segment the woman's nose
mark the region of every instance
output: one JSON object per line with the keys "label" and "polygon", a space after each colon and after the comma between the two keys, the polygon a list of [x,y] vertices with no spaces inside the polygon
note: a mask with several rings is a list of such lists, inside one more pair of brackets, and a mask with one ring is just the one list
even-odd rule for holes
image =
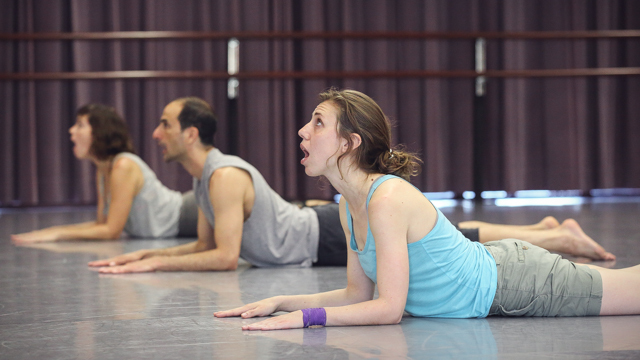
{"label": "woman's nose", "polygon": [[307,136],[306,136],[308,133],[306,129],[308,125],[308,124],[304,126],[298,131],[298,134],[301,138],[306,139],[307,139]]}

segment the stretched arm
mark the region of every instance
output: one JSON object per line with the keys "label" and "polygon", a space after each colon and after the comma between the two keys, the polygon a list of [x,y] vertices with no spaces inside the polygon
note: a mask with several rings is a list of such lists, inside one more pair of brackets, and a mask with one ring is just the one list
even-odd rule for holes
{"label": "stretched arm", "polygon": [[11,239],[16,245],[42,242],[59,241],[58,234],[66,232],[75,231],[93,227],[98,224],[95,220],[87,222],[76,224],[60,225],[38,230],[17,234],[12,234]]}
{"label": "stretched arm", "polygon": [[348,276],[348,284],[346,288],[321,293],[305,295],[279,296],[266,299],[233,309],[214,313],[215,317],[228,317],[239,316],[247,318],[266,316],[279,311],[292,312],[285,316],[281,316],[242,328],[251,330],[258,329],[281,329],[302,327],[302,314],[299,310],[307,308],[324,307],[342,307],[363,302],[372,299],[375,286],[371,280],[365,275],[360,266],[357,256],[354,252],[350,252],[348,256],[347,272]]}
{"label": "stretched arm", "polygon": [[[200,241],[195,241],[186,244],[164,249],[144,249],[128,253],[105,259],[93,261],[88,263],[88,266],[93,267],[101,267],[100,272],[122,273],[135,271],[124,271],[128,269],[121,266],[123,265],[154,257],[165,256],[174,256],[194,253]],[[153,267],[148,267],[137,267],[138,271],[134,272],[142,272],[145,268],[149,271],[154,271]],[[105,269],[120,269],[120,271],[109,271]],[[112,268],[103,268],[105,267],[114,267]]]}
{"label": "stretched arm", "polygon": [[[372,301],[374,285],[363,272],[355,252],[349,251],[347,268],[348,284],[346,289],[311,295],[275,297],[228,311],[213,314],[219,317],[240,315],[245,318],[268,315],[276,311],[294,311],[289,314],[273,318],[243,327],[247,330],[266,330],[302,327],[302,313],[294,310],[310,307],[326,307],[328,326],[387,324],[397,323],[401,320],[408,289],[407,221],[401,221],[388,215],[402,216],[402,206],[390,206],[384,201],[376,202],[372,200],[369,207],[369,218],[372,224],[371,229],[376,240],[379,298]],[[346,213],[344,204],[341,200],[340,212],[342,224],[347,240],[350,239],[350,233],[346,225]]]}
{"label": "stretched arm", "polygon": [[[120,158],[113,165],[109,181],[110,187],[111,202],[109,212],[105,220],[103,213],[105,197],[98,184],[98,208],[96,221],[79,224],[57,226],[22,234],[12,235],[12,240],[16,243],[22,243],[67,240],[79,239],[110,240],[119,238],[125,226],[134,198],[142,186],[144,182],[141,170],[132,160],[125,158]],[[102,175],[98,170],[96,177],[98,182]]]}
{"label": "stretched arm", "polygon": [[242,237],[242,230],[245,217],[245,202],[249,192],[254,191],[250,175],[242,170],[230,167],[216,170],[210,180],[210,199],[216,215],[216,228],[212,229],[203,213],[199,209],[198,228],[198,242],[163,250],[143,250],[120,257],[121,263],[106,260],[99,263],[90,263],[91,266],[111,266],[99,269],[104,273],[120,273],[158,271],[194,271],[217,270],[233,270],[237,268]]}

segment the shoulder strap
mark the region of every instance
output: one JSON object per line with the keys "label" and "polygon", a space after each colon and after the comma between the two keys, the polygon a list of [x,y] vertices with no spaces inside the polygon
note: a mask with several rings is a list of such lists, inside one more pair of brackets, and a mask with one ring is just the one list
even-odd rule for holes
{"label": "shoulder strap", "polygon": [[368,210],[368,205],[373,194],[377,188],[378,187],[385,181],[394,178],[400,178],[394,175],[384,175],[376,179],[376,180],[372,185],[369,191],[368,198],[367,196],[366,206]]}

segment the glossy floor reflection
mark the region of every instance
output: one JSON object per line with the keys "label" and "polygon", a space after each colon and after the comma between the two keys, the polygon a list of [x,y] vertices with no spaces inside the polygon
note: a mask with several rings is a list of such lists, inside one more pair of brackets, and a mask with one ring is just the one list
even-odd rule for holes
{"label": "glossy floor reflection", "polygon": [[[135,240],[108,242],[72,242],[16,247],[10,243],[9,234],[62,223],[85,221],[94,217],[91,209],[52,209],[33,211],[0,210],[0,359],[146,359],[205,358],[209,359],[296,358],[314,359],[409,358],[553,358],[602,359],[640,358],[640,316],[575,318],[420,319],[406,316],[398,326],[342,327],[264,332],[242,332],[240,326],[256,320],[215,319],[212,312],[279,294],[311,293],[346,286],[345,268],[284,269],[280,268],[260,269],[244,264],[236,272],[180,273],[160,273],[110,276],[101,275],[85,266],[88,261],[142,248],[172,246],[187,240]],[[585,231],[618,257],[618,261],[599,264],[617,268],[640,264],[640,202],[588,202],[574,206],[544,206],[512,208],[489,205],[474,207],[469,202],[441,209],[454,222],[470,219],[517,224],[538,222],[544,215],[555,215],[560,221],[571,216],[581,223]]]}

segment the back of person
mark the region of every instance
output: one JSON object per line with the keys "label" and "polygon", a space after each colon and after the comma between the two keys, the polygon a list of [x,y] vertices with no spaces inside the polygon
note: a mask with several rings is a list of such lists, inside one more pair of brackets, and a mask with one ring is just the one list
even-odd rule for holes
{"label": "back of person", "polygon": [[[128,152],[124,152],[119,154],[115,157],[114,162],[119,158],[124,157],[133,161],[137,164],[142,172],[144,180],[144,184],[137,195],[134,198],[128,218],[123,231],[134,237],[155,238],[161,238],[174,237],[178,235],[179,227],[180,212],[182,204],[182,194],[177,191],[171,190],[166,187],[158,180],[156,175],[142,159],[136,155]],[[108,213],[109,201],[107,201],[105,208],[105,213]]]}
{"label": "back of person", "polygon": [[[497,281],[497,273],[494,259],[481,243],[468,241],[437,208],[437,220],[433,229],[421,240],[408,244],[410,271],[410,280],[405,310],[415,316],[448,317],[462,318],[487,316],[495,294]],[[377,273],[375,241],[369,228],[365,248],[361,251],[357,250],[350,211],[347,203],[347,217],[351,235],[351,250],[357,251],[362,268],[372,281],[377,282]],[[386,180],[398,178],[392,175],[386,175],[377,179],[371,187],[367,200],[367,206],[375,190]]]}
{"label": "back of person", "polygon": [[281,198],[269,185],[257,169],[239,157],[223,154],[216,148],[209,151],[201,179],[194,179],[195,198],[211,226],[215,228],[215,218],[209,195],[209,180],[215,170],[224,167],[235,167],[247,171],[251,176],[255,193],[255,201],[249,217],[243,224],[243,232],[240,257],[254,265],[263,267],[281,265],[295,265],[307,267],[311,266],[317,255],[319,232],[317,215],[314,211],[308,208],[301,209]]}

